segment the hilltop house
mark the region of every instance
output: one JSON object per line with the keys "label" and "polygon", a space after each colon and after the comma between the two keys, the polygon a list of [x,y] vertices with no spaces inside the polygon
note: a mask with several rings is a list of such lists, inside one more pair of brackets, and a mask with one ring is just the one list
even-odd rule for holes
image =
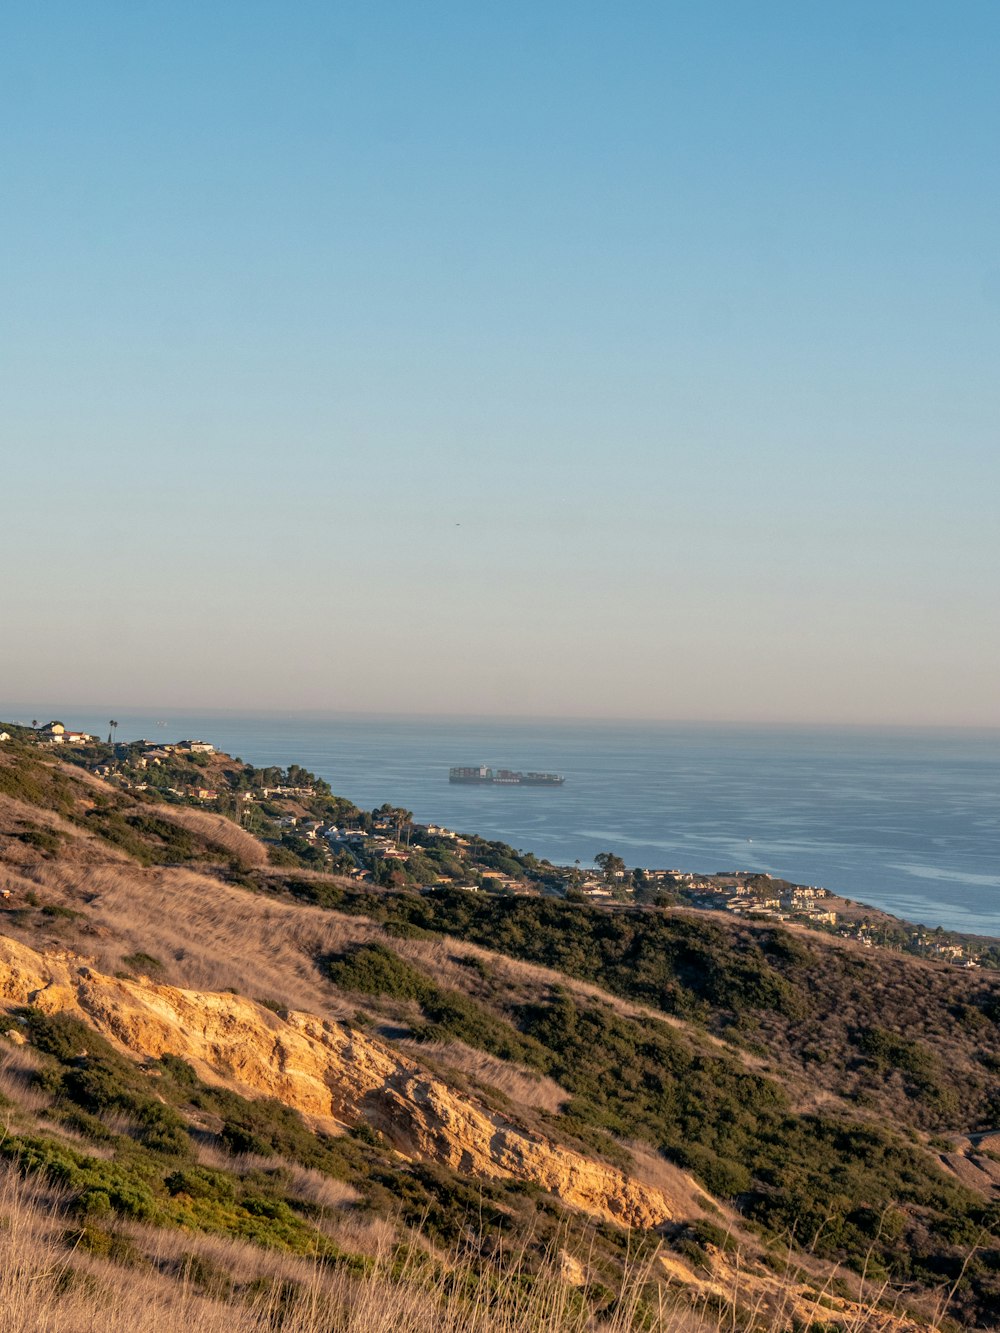
{"label": "hilltop house", "polygon": [[41,728],[40,727],[38,734],[49,743],[56,744],[66,743],[73,744],[89,743],[93,738],[90,734],[68,730],[61,721],[51,721]]}

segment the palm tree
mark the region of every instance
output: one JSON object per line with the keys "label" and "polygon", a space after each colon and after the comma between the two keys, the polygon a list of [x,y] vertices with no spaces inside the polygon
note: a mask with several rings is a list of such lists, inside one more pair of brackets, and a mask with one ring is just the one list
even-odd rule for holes
{"label": "palm tree", "polygon": [[109,732],[108,743],[110,746],[113,742],[113,736],[116,731],[118,725],[119,725],[117,720],[110,720],[109,723],[110,730]]}
{"label": "palm tree", "polygon": [[403,808],[392,807],[388,802],[372,811],[374,819],[382,821],[394,829],[397,841],[401,840],[404,827],[407,831],[407,846],[409,841],[413,816],[412,812]]}
{"label": "palm tree", "polygon": [[397,841],[400,839],[404,825],[407,834],[406,839],[406,845],[409,846],[413,815],[412,812],[401,808],[396,808],[393,813],[394,819],[396,826]]}

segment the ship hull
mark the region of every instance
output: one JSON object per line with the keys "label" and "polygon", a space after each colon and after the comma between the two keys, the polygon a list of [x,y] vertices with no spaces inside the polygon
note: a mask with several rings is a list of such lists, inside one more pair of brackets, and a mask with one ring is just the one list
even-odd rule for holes
{"label": "ship hull", "polygon": [[458,785],[468,785],[552,787],[561,787],[565,780],[561,775],[535,772],[524,773],[507,769],[494,770],[485,766],[476,768],[454,767],[449,772],[449,782]]}

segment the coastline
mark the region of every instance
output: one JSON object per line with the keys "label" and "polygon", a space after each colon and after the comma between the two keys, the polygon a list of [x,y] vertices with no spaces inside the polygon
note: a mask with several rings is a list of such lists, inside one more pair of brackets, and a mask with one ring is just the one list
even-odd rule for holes
{"label": "coastline", "polygon": [[[505,721],[363,719],[123,712],[118,737],[210,734],[227,751],[255,764],[302,763],[368,809],[386,800],[413,810],[415,817],[500,839],[559,864],[590,864],[597,851],[612,850],[632,866],[678,866],[704,876],[734,865],[801,883],[814,883],[907,921],[974,936],[1000,936],[1000,735],[992,733],[851,731],[830,728],[778,729],[598,724],[515,725]],[[498,786],[478,789],[448,784],[448,768],[469,755],[486,755],[499,766],[565,773],[566,786],[551,791]],[[106,736],[105,717],[64,710],[68,722]]]}

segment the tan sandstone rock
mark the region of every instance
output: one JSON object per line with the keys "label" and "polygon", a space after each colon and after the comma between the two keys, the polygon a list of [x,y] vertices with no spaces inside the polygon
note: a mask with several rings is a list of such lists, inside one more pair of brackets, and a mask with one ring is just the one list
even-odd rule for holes
{"label": "tan sandstone rock", "polygon": [[240,996],[178,989],[143,979],[134,981],[105,976],[71,955],[42,955],[16,941],[0,937],[0,1009],[32,1004],[46,1012],[75,1014],[136,1058],[156,1059],[168,1052],[191,1061],[206,1079],[225,1080],[249,1095],[273,1097],[309,1115],[349,1125],[365,1121],[382,1131],[399,1152],[419,1159],[436,1161],[476,1178],[511,1178],[532,1182],[590,1214],[628,1226],[650,1229],[674,1216],[670,1203],[661,1190],[633,1179],[619,1169],[588,1158],[532,1132],[453,1089],[383,1043],[338,1023],[294,1011],[283,1018]]}

